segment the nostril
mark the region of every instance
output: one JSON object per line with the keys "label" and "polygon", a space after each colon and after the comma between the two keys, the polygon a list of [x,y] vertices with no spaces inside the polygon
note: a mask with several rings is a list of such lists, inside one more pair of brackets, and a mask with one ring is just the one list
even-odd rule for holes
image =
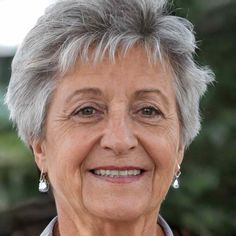
{"label": "nostril", "polygon": [[112,140],[112,138],[108,140],[104,140],[101,143],[102,148],[106,150],[110,150],[114,152],[117,155],[122,155],[126,154],[130,151],[135,149],[137,145],[133,143],[130,143],[124,140]]}

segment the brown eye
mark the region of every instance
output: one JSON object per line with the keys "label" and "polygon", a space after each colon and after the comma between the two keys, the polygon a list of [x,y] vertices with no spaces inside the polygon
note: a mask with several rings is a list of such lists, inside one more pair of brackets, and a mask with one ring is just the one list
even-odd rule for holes
{"label": "brown eye", "polygon": [[82,124],[82,123],[86,124],[88,123],[92,123],[100,121],[104,116],[106,111],[106,109],[104,106],[97,104],[94,103],[90,104],[86,103],[88,104],[83,104],[79,106],[71,113],[70,118],[74,121]]}
{"label": "brown eye", "polygon": [[97,113],[97,109],[93,108],[95,107],[88,106],[86,107],[84,107],[78,110],[73,114],[76,115],[83,117],[89,117]]}
{"label": "brown eye", "polygon": [[140,109],[139,113],[140,112],[142,116],[149,117],[154,117],[162,114],[161,113],[158,109],[157,109],[153,107],[145,107],[141,109]]}

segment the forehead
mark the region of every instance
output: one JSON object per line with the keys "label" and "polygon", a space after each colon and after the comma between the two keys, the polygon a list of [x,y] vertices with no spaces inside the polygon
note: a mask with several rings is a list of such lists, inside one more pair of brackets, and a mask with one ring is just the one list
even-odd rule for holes
{"label": "forehead", "polygon": [[91,59],[89,62],[85,63],[79,60],[72,71],[63,77],[63,78],[59,83],[56,90],[56,94],[61,94],[63,98],[67,101],[77,93],[77,91],[87,91],[84,94],[91,94],[91,91],[95,91],[94,95],[101,95],[109,98],[122,96],[131,97],[137,94],[145,94],[137,92],[144,91],[158,91],[162,98],[165,98],[166,103],[170,103],[175,102],[175,97],[173,87],[173,77],[169,65],[164,61],[157,61],[156,63],[150,62],[143,48],[139,47],[134,47],[128,51],[125,55],[121,53],[117,53],[115,61],[111,61],[107,56],[102,60],[95,64]]}
{"label": "forehead", "polygon": [[167,84],[169,80],[173,80],[173,74],[171,68],[168,63],[164,60],[157,60],[155,63],[153,60],[149,60],[146,51],[141,47],[136,46],[128,50],[125,54],[121,51],[117,51],[114,61],[106,54],[102,60],[94,64],[93,57],[94,57],[92,49],[89,52],[89,59],[86,63],[80,60],[78,60],[76,64],[72,70],[64,76],[64,79],[71,80],[80,80],[81,83],[83,79],[88,83],[92,81],[91,76],[94,79],[98,77],[100,83],[101,82],[108,77],[110,78],[110,82],[118,82],[124,80],[128,83],[132,78],[137,83],[146,83],[154,80],[155,82]]}
{"label": "forehead", "polygon": [[58,110],[64,110],[69,107],[76,105],[78,102],[83,101],[97,100],[101,102],[107,102],[107,104],[126,104],[130,105],[137,101],[152,101],[164,106],[167,111],[172,111],[176,112],[176,99],[173,81],[173,75],[167,63],[163,62],[150,63],[143,49],[131,49],[125,56],[119,55],[116,58],[115,62],[112,62],[107,58],[96,64],[92,63],[84,63],[78,61],[75,69],[58,81],[58,83],[54,92],[51,104],[50,109],[53,107]]}

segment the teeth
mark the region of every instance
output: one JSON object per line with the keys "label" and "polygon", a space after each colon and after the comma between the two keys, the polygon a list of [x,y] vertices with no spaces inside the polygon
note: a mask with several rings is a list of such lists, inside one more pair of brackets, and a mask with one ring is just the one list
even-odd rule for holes
{"label": "teeth", "polygon": [[104,176],[115,177],[132,176],[138,175],[141,174],[141,170],[140,169],[128,170],[109,170],[97,169],[93,171],[96,175]]}

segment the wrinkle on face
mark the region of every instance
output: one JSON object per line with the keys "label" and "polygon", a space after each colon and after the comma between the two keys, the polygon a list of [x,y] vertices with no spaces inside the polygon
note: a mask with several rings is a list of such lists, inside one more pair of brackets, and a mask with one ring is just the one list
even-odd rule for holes
{"label": "wrinkle on face", "polygon": [[[154,65],[149,64],[142,48],[134,48],[124,58],[120,58],[113,64],[106,58],[100,63],[96,65],[90,64],[82,64],[78,61],[76,69],[71,73],[65,76],[58,84],[49,109],[46,123],[45,156],[48,172],[54,191],[56,202],[63,219],[69,219],[82,230],[87,230],[84,226],[85,219],[101,231],[106,224],[108,231],[101,235],[116,235],[108,230],[117,228],[111,222],[121,225],[124,220],[132,222],[139,230],[144,222],[148,222],[148,217],[156,216],[155,211],[159,211],[160,205],[167,193],[176,169],[176,163],[182,159],[182,153],[178,152],[180,144],[180,128],[173,85],[173,76],[168,66],[159,62]],[[100,166],[134,166],[139,165],[147,170],[144,179],[137,184],[123,185],[111,185],[91,177],[90,169]],[[77,112],[82,110],[83,106],[93,106],[98,110],[90,116],[85,116]],[[160,112],[151,117],[143,113],[142,107],[158,108]],[[127,224],[123,224],[124,236]]]}

